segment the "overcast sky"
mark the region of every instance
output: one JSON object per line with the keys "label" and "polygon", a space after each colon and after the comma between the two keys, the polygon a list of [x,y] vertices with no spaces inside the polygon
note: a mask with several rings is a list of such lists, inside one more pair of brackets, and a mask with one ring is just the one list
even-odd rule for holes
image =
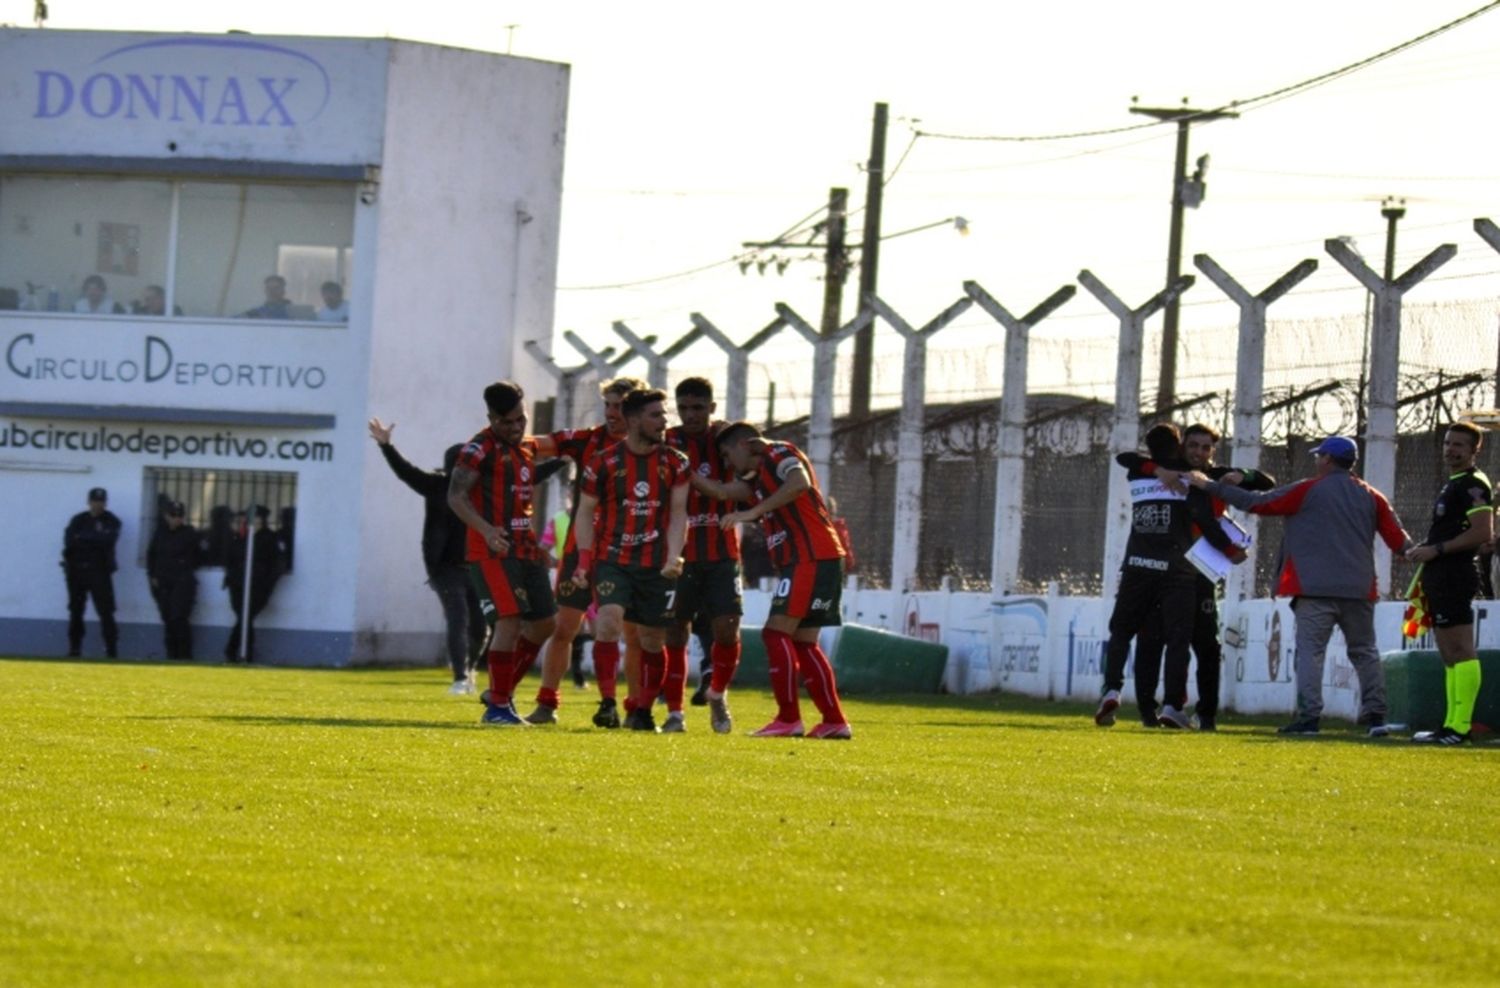
{"label": "overcast sky", "polygon": [[[260,0],[252,4],[99,0],[52,0],[49,27],[399,37],[565,62],[573,66],[556,330],[570,328],[600,345],[613,341],[611,319],[670,340],[688,329],[687,313],[700,310],[735,336],[750,336],[783,300],[814,320],[821,304],[821,265],[808,249],[791,251],[785,275],[742,275],[732,262],[686,278],[650,280],[735,257],[744,241],[772,238],[818,208],[833,185],[847,186],[855,209],[862,204],[872,105],[883,100],[892,108],[887,163],[905,159],[886,189],[885,230],[891,232],[962,215],[971,235],[942,227],[887,242],[881,256],[881,295],[913,321],[925,320],[959,296],[962,281],[973,277],[1019,314],[1088,267],[1133,305],[1163,284],[1174,134],[1171,127],[1084,139],[1017,143],[913,138],[913,130],[970,135],[1045,135],[1130,125],[1132,96],[1149,105],[1213,107],[1268,92],[1372,55],[1481,7],[1481,0],[1293,0],[1046,4],[762,2],[327,2]],[[1402,269],[1445,240],[1460,244],[1460,256],[1414,298],[1492,298],[1500,288],[1500,258],[1469,229],[1474,216],[1500,215],[1500,167],[1492,134],[1500,93],[1499,9],[1368,69],[1192,132],[1191,157],[1211,153],[1207,201],[1187,217],[1187,255],[1204,250],[1256,291],[1336,235],[1350,234],[1373,260],[1382,254],[1381,198],[1402,195],[1409,209],[1398,244]],[[1327,258],[1290,306],[1363,305],[1348,276]],[[1207,282],[1195,288],[1183,320],[1226,318]],[[1066,310],[1073,332],[1099,331],[1098,303],[1081,297]],[[0,21],[29,24],[32,0],[0,0]],[[986,317],[969,314],[963,324],[983,333]]]}

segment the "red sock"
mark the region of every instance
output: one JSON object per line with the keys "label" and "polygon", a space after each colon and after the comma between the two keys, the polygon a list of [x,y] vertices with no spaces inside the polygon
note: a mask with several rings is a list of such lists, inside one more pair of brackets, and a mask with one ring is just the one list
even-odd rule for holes
{"label": "red sock", "polygon": [[715,642],[711,648],[712,669],[710,687],[715,693],[722,695],[729,687],[741,658],[741,645],[738,640],[733,645],[726,645]]}
{"label": "red sock", "polygon": [[777,720],[787,722],[801,721],[800,706],[796,682],[797,660],[793,639],[785,633],[764,627],[762,637],[766,648],[771,684],[778,707]]}
{"label": "red sock", "polygon": [[616,698],[618,669],[620,660],[620,642],[603,642],[596,640],[593,644],[593,658],[597,685],[601,698],[612,699]]}
{"label": "red sock", "polygon": [[487,652],[491,705],[504,706],[510,702],[514,660],[514,652],[495,650]]}
{"label": "red sock", "polygon": [[648,709],[662,689],[666,673],[666,657],[662,651],[646,651],[642,649],[641,662],[640,706]]}
{"label": "red sock", "polygon": [[536,701],[539,706],[544,706],[549,707],[555,710],[560,706],[560,697],[558,691],[554,688],[541,687],[538,691]]}
{"label": "red sock", "polygon": [[687,645],[675,646],[669,645],[664,647],[665,661],[665,673],[663,683],[663,692],[669,712],[680,712],[683,708],[684,695],[687,672]]}
{"label": "red sock", "polygon": [[518,639],[515,655],[514,675],[511,690],[512,695],[516,694],[516,689],[524,679],[534,664],[541,649],[541,643],[534,643],[522,635]]}
{"label": "red sock", "polygon": [[830,662],[818,642],[795,642],[798,667],[810,697],[821,713],[825,723],[842,724],[846,722],[837,691],[834,672]]}

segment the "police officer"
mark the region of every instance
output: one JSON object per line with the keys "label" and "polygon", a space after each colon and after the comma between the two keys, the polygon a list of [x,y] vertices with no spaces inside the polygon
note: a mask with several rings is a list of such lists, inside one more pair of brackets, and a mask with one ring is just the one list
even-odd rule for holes
{"label": "police officer", "polygon": [[[227,553],[224,582],[236,620],[224,650],[226,660],[232,662],[238,660],[243,621],[248,627],[246,633],[245,662],[253,661],[255,640],[253,621],[265,607],[281,571],[282,545],[275,532],[268,528],[269,508],[257,505],[254,509],[255,520],[252,544],[245,512],[237,513]],[[249,563],[249,615],[244,615],[247,550],[251,556]]]}
{"label": "police officer", "polygon": [[117,569],[115,549],[121,530],[121,520],[106,509],[107,491],[100,486],[88,491],[88,510],[73,516],[65,530],[61,565],[65,572],[69,601],[69,657],[79,657],[84,633],[84,613],[87,599],[91,596],[98,616],[107,657],[118,657],[118,629],[114,618],[115,604],[111,575]]}
{"label": "police officer", "polygon": [[195,529],[185,522],[185,505],[178,500],[166,504],[163,521],[156,528],[147,552],[147,569],[153,596],[156,601],[164,624],[166,656],[171,659],[192,660],[192,635],[190,617],[194,605],[197,587],[196,570],[200,560],[199,536]]}

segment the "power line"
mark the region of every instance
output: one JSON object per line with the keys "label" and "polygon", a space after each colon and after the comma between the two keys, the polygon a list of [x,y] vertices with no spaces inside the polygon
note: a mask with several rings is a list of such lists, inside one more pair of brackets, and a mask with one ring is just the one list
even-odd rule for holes
{"label": "power line", "polygon": [[[1203,111],[1204,115],[1233,110],[1245,111],[1285,99],[1362,69],[1423,43],[1466,23],[1500,6],[1500,0],[1493,0],[1480,8],[1447,23],[1362,59],[1321,74],[1246,99],[1236,100],[1219,107]],[[1167,121],[1153,121],[1146,123],[1073,132],[1033,135],[970,135],[914,130],[915,136],[946,140],[984,142],[1029,143],[1068,140],[1118,134],[1159,127]]]}

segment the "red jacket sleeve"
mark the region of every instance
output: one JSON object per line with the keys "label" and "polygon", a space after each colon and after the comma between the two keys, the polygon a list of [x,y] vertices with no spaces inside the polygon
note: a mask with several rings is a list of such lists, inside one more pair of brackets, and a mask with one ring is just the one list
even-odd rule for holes
{"label": "red jacket sleeve", "polygon": [[1377,517],[1377,530],[1386,545],[1394,552],[1401,552],[1410,540],[1385,496],[1371,487],[1371,493],[1376,505]]}

